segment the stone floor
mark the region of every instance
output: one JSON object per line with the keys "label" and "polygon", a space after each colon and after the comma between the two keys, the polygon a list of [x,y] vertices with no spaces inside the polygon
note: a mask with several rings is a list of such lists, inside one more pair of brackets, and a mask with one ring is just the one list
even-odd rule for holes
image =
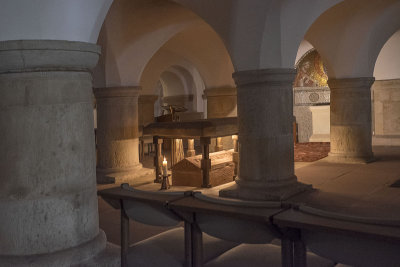
{"label": "stone floor", "polygon": [[[375,146],[374,153],[378,160],[368,164],[347,164],[327,163],[322,160],[313,162],[295,162],[295,172],[300,182],[313,184],[314,190],[307,193],[292,197],[289,201],[304,202],[310,203],[315,207],[340,212],[372,217],[400,218],[400,187],[390,187],[394,182],[400,179],[400,146],[394,147],[383,147]],[[106,232],[109,241],[116,244],[120,243],[119,229],[120,217],[119,213],[99,198],[100,227]],[[165,230],[168,228],[154,227],[131,221],[131,242],[140,241]],[[231,184],[221,186],[209,189],[201,189],[209,194],[217,194],[220,189]],[[145,190],[157,190],[159,185],[150,184],[139,186]],[[155,177],[145,177],[135,182],[142,185],[146,181],[151,182]],[[147,156],[143,166],[151,166],[152,158]],[[97,188],[101,189],[118,185],[102,185]]]}

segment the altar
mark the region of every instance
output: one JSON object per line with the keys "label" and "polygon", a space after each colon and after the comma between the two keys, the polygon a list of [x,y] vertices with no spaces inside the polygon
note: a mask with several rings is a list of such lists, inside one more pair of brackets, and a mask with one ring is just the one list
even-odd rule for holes
{"label": "altar", "polygon": [[[238,148],[237,142],[238,126],[237,117],[224,118],[206,119],[180,122],[175,121],[171,122],[156,122],[150,124],[143,128],[143,133],[147,135],[152,135],[155,146],[155,155],[156,179],[157,180],[161,173],[161,169],[162,155],[161,156],[162,143],[164,138],[181,139],[188,139],[188,150],[194,151],[193,139],[200,139],[200,144],[202,147],[202,156],[200,161],[202,180],[201,187],[211,187],[213,183],[210,180],[211,162],[209,148],[211,142],[211,138],[215,138],[227,136],[233,136],[234,144],[233,158],[237,160]],[[237,161],[234,159],[234,162],[237,169]]]}

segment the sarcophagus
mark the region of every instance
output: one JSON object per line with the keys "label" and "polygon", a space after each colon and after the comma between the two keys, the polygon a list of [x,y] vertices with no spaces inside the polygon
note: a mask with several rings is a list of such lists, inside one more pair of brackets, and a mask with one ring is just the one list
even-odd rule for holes
{"label": "sarcophagus", "polygon": [[[173,166],[172,171],[172,185],[186,186],[201,187],[203,182],[203,171],[201,167],[201,154],[196,156],[188,157],[179,162]],[[232,157],[233,149],[228,151],[222,151],[218,152],[210,153],[211,164],[210,177],[210,182],[211,186],[216,186],[233,181],[234,173],[234,162],[232,161]]]}

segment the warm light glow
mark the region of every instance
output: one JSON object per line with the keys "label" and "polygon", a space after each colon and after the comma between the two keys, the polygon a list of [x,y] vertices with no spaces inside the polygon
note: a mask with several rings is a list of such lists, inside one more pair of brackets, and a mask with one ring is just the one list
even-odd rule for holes
{"label": "warm light glow", "polygon": [[163,176],[167,176],[167,161],[164,155],[164,159],[162,163],[162,172]]}

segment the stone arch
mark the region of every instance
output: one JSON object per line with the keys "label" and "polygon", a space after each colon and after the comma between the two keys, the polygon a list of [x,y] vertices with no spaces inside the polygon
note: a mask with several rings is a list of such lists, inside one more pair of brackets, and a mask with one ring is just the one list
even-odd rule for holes
{"label": "stone arch", "polygon": [[375,64],[374,69],[374,76],[376,80],[380,80],[399,79],[400,77],[400,49],[399,51],[400,43],[400,29],[389,38],[380,51]]}
{"label": "stone arch", "polygon": [[43,1],[17,0],[18,1],[2,1],[0,12],[0,41],[11,40],[41,39],[48,40],[63,40],[96,43],[99,33],[101,27],[111,4],[113,0],[89,0],[81,1],[77,0],[63,1],[41,0]]}
{"label": "stone arch", "polygon": [[[191,9],[213,27],[223,39],[232,59],[236,71],[269,68],[292,68],[294,63],[298,47],[310,25],[327,9],[340,2],[340,0],[330,1],[307,1],[307,3],[300,1],[232,1],[226,0],[216,1],[208,0],[202,1],[174,0]],[[305,17],[301,17],[303,13],[308,15]]]}
{"label": "stone arch", "polygon": [[367,2],[358,0],[356,1],[346,1],[338,4],[323,13],[310,27],[305,37],[320,53],[327,67],[330,78],[372,77],[374,65],[379,52],[386,41],[400,26],[400,21],[397,16],[400,11],[400,3],[396,1],[373,1]]}
{"label": "stone arch", "polygon": [[[169,1],[143,1],[115,0],[111,7],[104,24],[98,42],[103,48],[103,59],[101,60],[102,66],[97,67],[104,70],[95,72],[106,77],[103,79],[96,77],[97,80],[103,80],[103,87],[138,85],[148,63],[157,52],[176,36],[183,32],[187,34],[191,31],[195,31],[199,28],[209,32],[213,31],[204,21],[193,12],[179,4]],[[211,50],[220,51],[222,42],[214,38],[209,44]],[[220,43],[218,48],[213,43]],[[185,53],[185,51],[178,51],[180,53]],[[219,36],[214,32],[214,36]]]}
{"label": "stone arch", "polygon": [[159,82],[162,86],[162,97],[159,93],[159,98],[163,97],[162,98],[162,102],[172,104],[183,106],[187,108],[189,112],[203,112],[203,104],[202,93],[204,90],[204,85],[198,72],[192,65],[189,70],[184,67],[180,65],[173,65],[163,70],[159,77]]}
{"label": "stone arch", "polygon": [[375,64],[374,71],[375,82],[372,87],[372,103],[373,115],[372,119],[373,129],[373,143],[377,145],[395,145],[400,143],[398,136],[400,136],[400,128],[399,124],[400,120],[400,53],[399,49],[400,45],[400,30],[399,30],[389,38],[380,51]]}

